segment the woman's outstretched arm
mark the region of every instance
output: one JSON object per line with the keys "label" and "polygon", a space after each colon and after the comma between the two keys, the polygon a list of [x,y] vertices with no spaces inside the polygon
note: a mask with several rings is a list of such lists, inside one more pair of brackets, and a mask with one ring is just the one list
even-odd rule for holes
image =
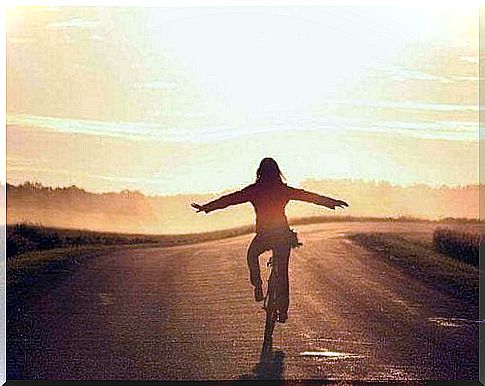
{"label": "woman's outstretched arm", "polygon": [[311,192],[306,191],[302,189],[292,188],[294,187],[288,187],[289,191],[289,200],[296,200],[308,202],[327,207],[327,208],[334,209],[337,207],[348,207],[349,205],[344,201],[338,200]]}
{"label": "woman's outstretched arm", "polygon": [[232,205],[236,205],[250,201],[250,190],[248,186],[242,190],[225,195],[215,200],[209,202],[205,204],[201,205],[194,203],[193,202],[191,206],[197,210],[198,213],[202,211],[206,213],[219,209],[222,209]]}

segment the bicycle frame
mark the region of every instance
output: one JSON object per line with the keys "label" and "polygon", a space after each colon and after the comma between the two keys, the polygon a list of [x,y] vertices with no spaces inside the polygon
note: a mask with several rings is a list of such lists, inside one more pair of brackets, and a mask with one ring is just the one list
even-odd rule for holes
{"label": "bicycle frame", "polygon": [[263,305],[263,309],[265,309],[266,313],[266,319],[264,335],[264,342],[269,344],[272,340],[272,337],[277,317],[277,282],[278,268],[276,258],[275,260],[273,255],[268,263],[268,266],[271,266],[271,270],[270,275],[268,281],[268,288]]}
{"label": "bicycle frame", "polygon": [[[268,267],[271,266],[270,274],[268,280],[268,289],[263,304],[263,308],[266,312],[266,318],[264,334],[264,340],[263,349],[270,349],[272,344],[272,337],[275,325],[278,315],[278,298],[277,300],[278,292],[278,280],[279,270],[278,259],[275,258],[273,250],[273,254],[267,264]],[[300,247],[303,244],[298,240],[296,232],[291,228],[291,236],[290,240],[291,249]]]}

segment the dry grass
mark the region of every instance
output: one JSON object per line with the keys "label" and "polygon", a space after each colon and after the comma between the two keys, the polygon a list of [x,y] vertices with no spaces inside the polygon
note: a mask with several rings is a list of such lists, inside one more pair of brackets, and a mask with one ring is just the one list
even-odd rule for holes
{"label": "dry grass", "polygon": [[478,268],[465,263],[438,252],[434,248],[432,243],[395,233],[356,233],[348,236],[351,240],[388,260],[390,264],[394,264],[405,270],[410,274],[419,278],[423,282],[452,294],[474,306],[478,306],[479,274]]}
{"label": "dry grass", "polygon": [[479,232],[454,230],[449,228],[437,228],[433,234],[433,245],[438,252],[445,254],[458,260],[477,267],[479,266],[479,250],[482,238]]}

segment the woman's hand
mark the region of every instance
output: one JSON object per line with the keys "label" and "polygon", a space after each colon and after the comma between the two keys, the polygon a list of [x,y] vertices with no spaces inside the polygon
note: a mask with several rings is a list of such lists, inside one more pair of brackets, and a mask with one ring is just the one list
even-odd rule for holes
{"label": "woman's hand", "polygon": [[197,213],[202,212],[208,213],[207,212],[203,205],[201,205],[196,203],[192,203],[191,206],[198,211],[197,212]]}
{"label": "woman's hand", "polygon": [[338,207],[342,208],[350,206],[344,201],[340,200],[335,200],[334,204],[333,202],[333,208],[331,209],[334,209]]}

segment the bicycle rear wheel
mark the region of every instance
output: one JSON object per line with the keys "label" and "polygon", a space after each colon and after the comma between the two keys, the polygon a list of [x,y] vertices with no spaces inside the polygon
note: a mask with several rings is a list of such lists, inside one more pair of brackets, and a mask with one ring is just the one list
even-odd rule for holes
{"label": "bicycle rear wheel", "polygon": [[276,283],[274,283],[274,273],[272,272],[269,279],[268,284],[268,290],[266,302],[265,306],[266,316],[265,328],[264,337],[264,341],[267,343],[272,341],[272,337],[277,317],[276,292]]}

